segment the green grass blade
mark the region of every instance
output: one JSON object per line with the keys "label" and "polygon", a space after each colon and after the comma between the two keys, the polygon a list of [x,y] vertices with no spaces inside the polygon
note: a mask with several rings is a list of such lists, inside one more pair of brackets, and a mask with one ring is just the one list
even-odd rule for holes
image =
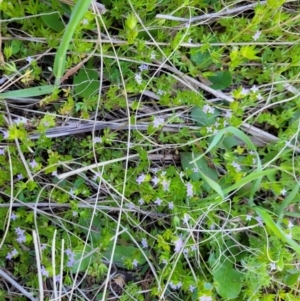
{"label": "green grass blade", "polygon": [[56,78],[55,82],[55,86],[59,86],[61,77],[63,76],[65,68],[66,53],[76,28],[82,19],[84,15],[88,9],[92,1],[93,0],[81,0],[77,1],[75,5],[71,15],[70,20],[65,30],[62,40],[55,57],[53,72]]}
{"label": "green grass blade", "polygon": [[276,213],[278,214],[280,220],[282,219],[284,215],[284,211],[295,198],[298,193],[299,189],[299,185],[296,185],[292,191],[285,199],[278,208]]}
{"label": "green grass blade", "polygon": [[221,187],[220,187],[218,183],[217,183],[213,180],[207,176],[199,170],[198,171],[201,175],[203,179],[211,188],[217,192],[222,199],[224,199],[224,194]]}
{"label": "green grass blade", "polygon": [[54,86],[52,85],[44,85],[46,86],[41,86],[30,88],[12,91],[7,92],[3,93],[0,93],[0,99],[11,98],[26,98],[50,94],[54,91]]}
{"label": "green grass blade", "polygon": [[256,212],[262,219],[265,223],[268,229],[269,229],[279,238],[280,238],[290,245],[290,247],[300,255],[300,245],[299,245],[292,239],[287,236],[279,225],[275,223],[267,211],[259,207],[254,207],[254,209]]}

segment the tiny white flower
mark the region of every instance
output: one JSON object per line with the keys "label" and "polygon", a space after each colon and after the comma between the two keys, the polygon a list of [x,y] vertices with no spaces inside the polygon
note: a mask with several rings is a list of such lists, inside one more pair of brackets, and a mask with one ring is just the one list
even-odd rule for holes
{"label": "tiny white flower", "polygon": [[187,224],[188,224],[188,222],[190,218],[191,217],[187,214],[184,214],[183,222]]}
{"label": "tiny white flower", "polygon": [[261,34],[261,33],[262,32],[258,31],[252,36],[254,37],[252,37],[254,41],[258,40]]}
{"label": "tiny white flower", "polygon": [[212,113],[214,113],[214,108],[207,104],[205,106],[204,104],[203,111],[205,114],[210,113],[214,114]]}
{"label": "tiny white flower", "polygon": [[185,186],[186,186],[187,190],[187,196],[189,197],[193,197],[193,185],[192,184],[188,182]]}
{"label": "tiny white flower", "polygon": [[182,287],[182,282],[181,281],[177,283],[176,288],[179,289]]}
{"label": "tiny white flower", "polygon": [[263,226],[263,221],[261,217],[259,216],[255,217],[256,220],[260,226]]}
{"label": "tiny white flower", "polygon": [[186,175],[185,174],[182,170],[179,174],[179,177],[182,178]]}
{"label": "tiny white flower", "polygon": [[287,227],[289,228],[287,229],[290,229],[294,227],[294,225],[290,220]]}
{"label": "tiny white flower", "polygon": [[90,24],[89,23],[89,21],[88,20],[84,18],[81,23],[84,25]]}
{"label": "tiny white flower", "polygon": [[57,176],[57,174],[58,176],[57,171],[53,171],[52,174],[52,176]]}
{"label": "tiny white flower", "polygon": [[183,251],[183,253],[184,255],[188,255],[189,249],[188,248],[184,248]]}
{"label": "tiny white flower", "polygon": [[165,258],[164,260],[163,258],[162,263],[166,265],[167,263],[168,265],[168,262]]}
{"label": "tiny white flower", "polygon": [[225,119],[223,122],[223,127],[225,128],[228,124],[228,123]]}
{"label": "tiny white flower", "polygon": [[198,168],[196,167],[195,166],[192,170],[192,171],[197,173],[198,172]]}
{"label": "tiny white flower", "polygon": [[213,134],[217,134],[219,131],[216,129],[214,129]]}
{"label": "tiny white flower", "polygon": [[135,74],[135,78],[136,82],[140,85],[142,84],[142,78],[140,73],[136,73],[138,74]]}
{"label": "tiny white flower", "polygon": [[243,96],[244,95],[245,96],[249,94],[249,89],[247,89],[243,87],[241,92]]}
{"label": "tiny white flower", "polygon": [[250,215],[246,215],[246,221],[251,221],[252,220],[252,216]]}
{"label": "tiny white flower", "polygon": [[32,167],[30,168],[34,168],[38,166],[38,164],[34,158],[30,163],[29,161],[29,165]]}
{"label": "tiny white flower", "polygon": [[9,137],[9,132],[4,130],[1,130],[2,134],[3,134],[3,138],[6,139]]}
{"label": "tiny white flower", "polygon": [[169,202],[168,204],[168,208],[171,210],[175,209],[174,208],[174,203],[173,202]]}
{"label": "tiny white flower", "polygon": [[283,188],[280,192],[281,195],[285,196],[287,191]]}
{"label": "tiny white flower", "polygon": [[135,258],[132,263],[133,266],[136,267],[138,266],[138,262]]}
{"label": "tiny white flower", "polygon": [[152,177],[151,181],[155,187],[159,182],[160,181],[159,178],[157,176],[153,176],[155,177]]}
{"label": "tiny white flower", "polygon": [[253,93],[257,93],[255,92],[259,91],[259,88],[255,85],[251,87],[250,89]]}
{"label": "tiny white flower", "polygon": [[191,248],[192,251],[196,251],[197,250],[197,246],[196,245],[192,245]]}
{"label": "tiny white flower", "polygon": [[191,285],[189,286],[189,290],[192,294],[196,288],[195,286]]}
{"label": "tiny white flower", "polygon": [[19,254],[18,253],[18,252],[15,248],[11,253],[11,254],[13,257]]}
{"label": "tiny white flower", "polygon": [[272,262],[268,265],[270,266],[270,270],[272,271],[276,270],[277,266],[276,268],[276,263]]}
{"label": "tiny white flower", "polygon": [[143,238],[141,242],[143,248],[148,248],[148,244],[146,238]]}
{"label": "tiny white flower", "polygon": [[164,192],[165,191],[169,191],[170,181],[168,181],[165,179],[163,179],[162,183],[161,183],[163,187]]}
{"label": "tiny white flower", "polygon": [[17,177],[18,181],[19,181],[25,178],[23,176],[22,174],[18,174]]}
{"label": "tiny white flower", "polygon": [[142,198],[138,200],[139,205],[143,205],[145,202]]}
{"label": "tiny white flower", "polygon": [[142,175],[139,175],[137,179],[136,180],[136,181],[138,184],[139,185],[145,181],[146,177],[144,174],[140,174]]}
{"label": "tiny white flower", "polygon": [[212,133],[213,131],[211,125],[209,128],[207,125],[206,129],[207,133]]}
{"label": "tiny white flower", "polygon": [[0,148],[0,155],[5,155],[5,148]]}
{"label": "tiny white flower", "polygon": [[126,204],[126,208],[127,206],[129,210],[131,210],[135,209],[135,205],[134,204],[130,202],[131,203]]}
{"label": "tiny white flower", "polygon": [[255,97],[259,100],[262,100],[263,98],[261,94],[260,93]]}
{"label": "tiny white flower", "polygon": [[157,197],[157,199],[153,202],[159,206],[162,204],[162,200],[161,199]]}
{"label": "tiny white flower", "polygon": [[26,61],[30,64],[34,59],[32,57],[28,56],[26,59]]}
{"label": "tiny white flower", "polygon": [[240,164],[236,163],[238,162],[233,161],[231,164],[236,170],[238,172],[242,170]]}
{"label": "tiny white flower", "polygon": [[73,217],[74,217],[78,216],[78,212],[76,211],[72,211],[72,213]]}
{"label": "tiny white flower", "polygon": [[184,245],[183,246],[183,242],[182,238],[178,238],[175,242],[175,249],[174,249],[176,253],[180,252]]}
{"label": "tiny white flower", "polygon": [[157,174],[157,173],[159,170],[157,167],[156,168],[152,168],[151,171],[152,172],[155,174]]}
{"label": "tiny white flower", "polygon": [[227,118],[231,118],[232,116],[232,112],[228,110],[227,110],[225,114],[226,119]]}
{"label": "tiny white flower", "polygon": [[154,117],[153,124],[154,128],[158,128],[162,125],[164,124],[164,119],[161,117]]}
{"label": "tiny white flower", "polygon": [[292,233],[291,232],[285,235],[287,236],[287,237],[291,239],[292,239]]}
{"label": "tiny white flower", "polygon": [[219,127],[220,123],[216,121],[214,124],[214,125],[216,128]]}
{"label": "tiny white flower", "polygon": [[148,70],[149,66],[148,68],[148,65],[144,64],[143,64],[138,67],[142,73],[143,70]]}
{"label": "tiny white flower", "polygon": [[151,60],[155,60],[156,58],[156,56],[155,52],[151,52],[150,58]]}
{"label": "tiny white flower", "polygon": [[12,211],[10,218],[12,220],[16,220],[17,219],[17,215],[13,212]]}
{"label": "tiny white flower", "polygon": [[255,152],[252,150],[250,150],[249,153],[251,155],[255,155]]}
{"label": "tiny white flower", "polygon": [[47,247],[47,245],[45,244],[41,244],[41,249],[42,251],[46,249]]}
{"label": "tiny white flower", "polygon": [[102,141],[103,141],[101,137],[94,137],[93,142],[94,144],[98,143],[102,143]]}
{"label": "tiny white flower", "polygon": [[14,120],[14,123],[18,125],[22,124],[26,124],[27,123],[27,119],[24,117],[18,117],[18,118]]}
{"label": "tiny white flower", "polygon": [[189,28],[191,23],[190,22],[186,22],[188,23],[185,23],[185,28]]}
{"label": "tiny white flower", "polygon": [[160,89],[157,91],[157,94],[161,96],[165,94],[166,92]]}

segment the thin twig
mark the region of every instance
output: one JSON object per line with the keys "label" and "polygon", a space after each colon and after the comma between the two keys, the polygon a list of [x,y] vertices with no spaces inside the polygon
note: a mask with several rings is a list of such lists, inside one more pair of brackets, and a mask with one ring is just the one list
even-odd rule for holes
{"label": "thin twig", "polygon": [[157,14],[155,18],[171,20],[180,22],[184,22],[193,23],[198,21],[202,21],[204,23],[208,21],[217,19],[224,16],[236,14],[246,10],[249,10],[254,8],[258,5],[264,5],[268,2],[266,1],[260,1],[262,2],[257,2],[243,6],[234,8],[232,9],[228,9],[226,8],[218,12],[209,14],[205,14],[203,15],[190,18],[183,18],[170,15]]}
{"label": "thin twig", "polygon": [[37,299],[33,297],[33,294],[24,289],[21,285],[20,285],[10,276],[6,273],[0,267],[0,277],[1,277],[7,281],[13,286],[17,289],[26,297],[32,301],[38,301]]}

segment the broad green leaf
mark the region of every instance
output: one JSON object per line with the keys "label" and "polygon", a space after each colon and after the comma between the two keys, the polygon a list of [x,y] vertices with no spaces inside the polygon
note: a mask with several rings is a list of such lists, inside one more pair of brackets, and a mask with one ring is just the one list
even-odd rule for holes
{"label": "broad green leaf", "polygon": [[57,32],[61,32],[65,27],[65,26],[60,17],[60,14],[57,12],[55,12],[50,14],[44,15],[41,16],[41,17],[43,21],[46,25],[52,29]]}
{"label": "broad green leaf", "polygon": [[102,225],[101,218],[98,216],[94,216],[92,220],[92,213],[88,213],[87,216],[82,217],[82,215],[79,219],[79,224],[81,227],[83,233],[87,235],[88,234],[88,230],[92,221],[91,230],[88,238],[90,242],[92,242],[94,245],[102,243],[101,242]]}
{"label": "broad green leaf", "polygon": [[232,84],[232,76],[230,72],[228,71],[217,71],[214,76],[208,77],[209,81],[213,83],[210,87],[210,88],[218,90],[220,90],[224,89],[228,87]]}
{"label": "broad green leaf", "polygon": [[212,273],[216,286],[215,286],[218,293],[221,297],[227,300],[235,299],[239,296],[242,286],[242,278],[243,274],[235,269],[234,270],[233,265],[230,261],[226,260],[224,262],[219,265],[218,266]]}
{"label": "broad green leaf", "polygon": [[[72,267],[72,272],[75,273],[78,271],[79,272],[86,271],[89,266],[95,259],[99,254],[95,252],[91,253],[91,248],[88,244],[85,249],[85,253],[83,255],[83,252],[78,250],[74,250],[75,256],[74,255],[75,262]],[[82,256],[82,261],[81,259]]]}
{"label": "broad green leaf", "polygon": [[300,272],[296,271],[293,273],[285,275],[284,280],[284,281],[287,286],[291,286],[295,285],[298,281],[300,274]]}
{"label": "broad green leaf", "polygon": [[191,112],[191,116],[192,120],[196,123],[197,126],[209,126],[215,123],[218,116],[220,116],[220,111],[216,109],[215,109],[213,114],[207,114],[203,112],[203,109],[197,106],[196,106],[192,108]]}
{"label": "broad green leaf", "polygon": [[[143,255],[140,249],[136,247],[125,245],[116,245],[115,252],[114,251],[113,261],[116,266],[124,268],[125,267],[123,263],[126,259],[129,259],[136,258],[139,264],[140,265],[144,265],[147,261],[145,257]],[[113,243],[111,243],[104,252],[104,256],[109,260],[111,257],[111,255],[113,247]],[[150,255],[149,251],[145,250],[144,252],[145,252],[148,258]]]}
{"label": "broad green leaf", "polygon": [[74,88],[75,93],[81,96],[81,97],[88,98],[94,95],[98,92],[99,86],[99,82],[98,73],[96,70],[90,69],[81,69],[78,74],[74,78],[73,82]]}

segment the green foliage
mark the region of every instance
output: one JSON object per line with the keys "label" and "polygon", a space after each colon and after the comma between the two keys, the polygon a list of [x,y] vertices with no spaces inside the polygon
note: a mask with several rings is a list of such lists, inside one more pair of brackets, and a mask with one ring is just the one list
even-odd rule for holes
{"label": "green foliage", "polygon": [[[299,198],[298,138],[299,134],[299,100],[298,96],[299,54],[298,36],[295,32],[300,20],[294,13],[297,9],[296,3],[268,0],[266,4],[253,3],[253,8],[230,14],[230,9],[235,9],[230,1],[146,1],[102,1],[107,10],[105,14],[100,2],[76,1],[70,6],[64,1],[5,1],[0,2],[2,46],[0,56],[1,83],[0,100],[0,224],[2,236],[0,251],[1,269],[37,298],[42,286],[45,291],[45,300],[59,288],[58,275],[62,277],[63,291],[73,300],[85,293],[84,299],[101,300],[116,298],[129,300],[299,300],[297,264],[300,255]],[[0,288],[0,299],[24,300],[28,297],[13,294],[17,289],[13,282]],[[199,11],[203,12],[198,21],[188,22],[189,17],[199,16]],[[42,285],[37,278],[37,264],[41,268]]]}

